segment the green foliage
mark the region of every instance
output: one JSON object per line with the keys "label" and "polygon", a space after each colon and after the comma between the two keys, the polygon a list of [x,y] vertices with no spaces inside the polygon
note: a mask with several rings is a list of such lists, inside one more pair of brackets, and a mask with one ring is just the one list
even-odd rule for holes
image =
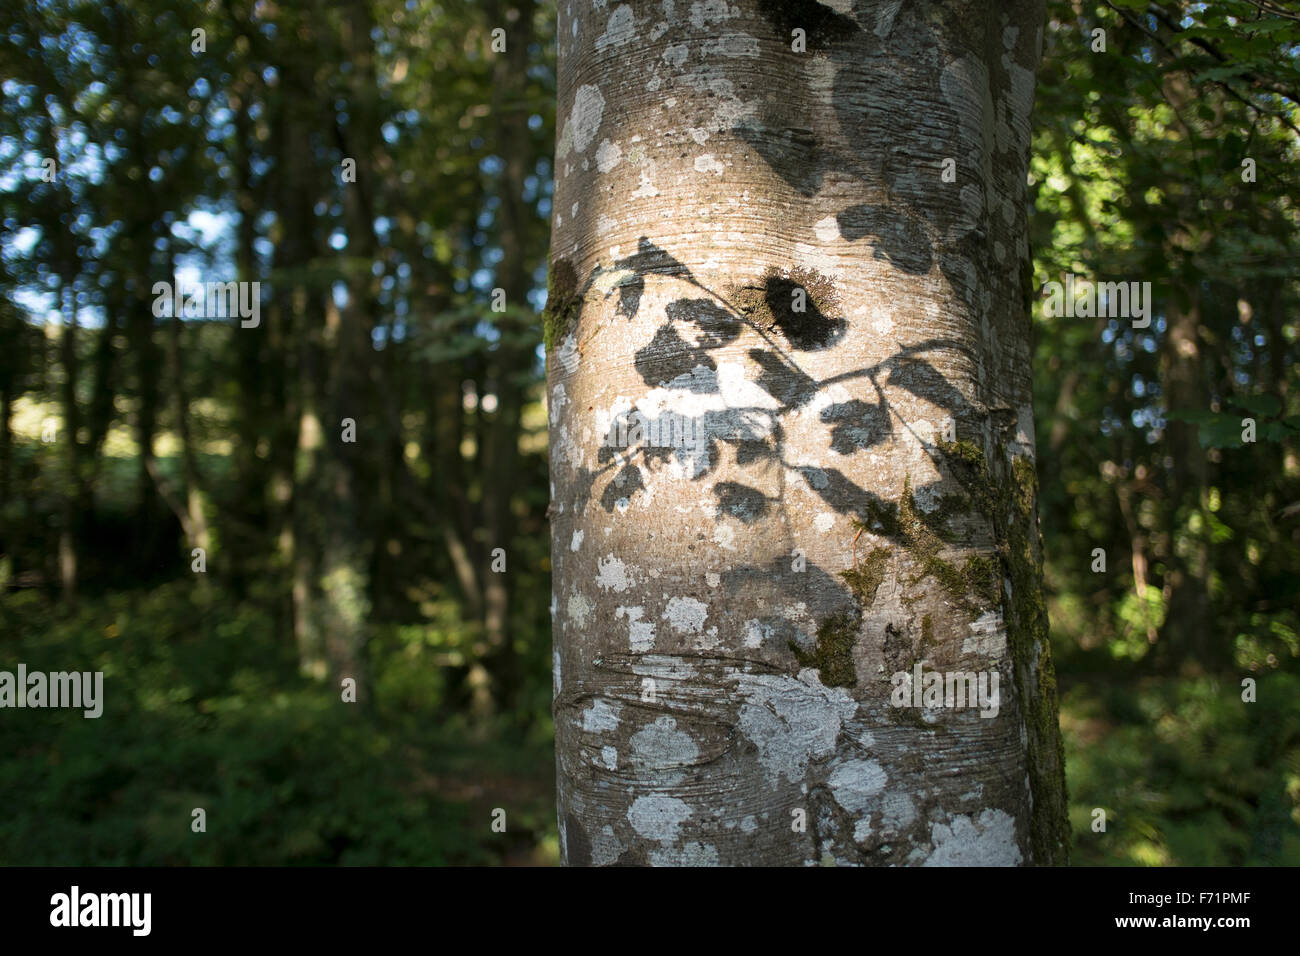
{"label": "green foliage", "polygon": [[[444,722],[435,669],[423,669],[423,694],[410,687],[402,702],[406,723],[384,722],[341,700],[338,690],[301,679],[291,650],[275,637],[274,621],[265,613],[210,590],[202,599],[187,582],[144,593],[114,594],[64,617],[34,591],[11,593],[0,604],[0,628],[9,638],[0,650],[0,669],[13,671],[20,661],[33,670],[103,669],[105,710],[97,720],[69,710],[9,710],[0,724],[0,791],[8,795],[0,826],[0,865],[412,865],[493,863],[548,839],[549,805],[543,786],[530,779],[493,788],[484,801],[463,787],[448,795],[441,774],[463,779],[500,763],[545,779],[552,758],[545,747],[488,743],[466,760],[464,745],[430,730]],[[498,804],[511,810],[507,835],[490,832],[490,809]],[[380,648],[376,665],[386,675],[401,665]],[[191,832],[191,810],[206,810],[206,833]]]}
{"label": "green foliage", "polygon": [[[1062,711],[1075,864],[1113,866],[1181,866],[1300,865],[1300,680],[1293,674],[1273,673],[1259,678],[1257,703],[1243,703],[1239,682],[1229,679],[1159,679],[1073,686],[1064,696]],[[1092,831],[1095,808],[1106,810],[1106,832]]]}
{"label": "green foliage", "polygon": [[1260,420],[1255,422],[1255,440],[1280,443],[1300,437],[1300,414],[1280,418],[1282,403],[1278,396],[1265,394],[1238,398],[1237,403],[1245,409],[1243,415],[1201,410],[1175,410],[1168,413],[1170,419],[1191,422],[1199,427],[1199,442],[1203,448],[1239,448],[1249,443],[1243,439],[1247,417],[1258,416]]}
{"label": "green foliage", "polygon": [[[1109,657],[1172,668],[1221,669],[1249,642],[1266,667],[1295,667],[1300,660],[1256,620],[1269,617],[1293,623],[1300,595],[1295,502],[1300,501],[1296,314],[1300,301],[1294,270],[1300,235],[1293,199],[1300,188],[1295,69],[1300,23],[1262,11],[1261,5],[1233,1],[1181,6],[1179,16],[1143,2],[1083,7],[1053,1],[1036,103],[1030,230],[1037,284],[1075,275],[1150,282],[1154,301],[1149,329],[1122,320],[1048,318],[1036,309],[1035,405],[1042,518],[1054,631],[1064,651],[1105,647]],[[1177,313],[1194,317],[1194,333],[1175,342],[1170,325]],[[1209,607],[1194,616],[1177,613],[1190,593],[1203,596]],[[1107,52],[1091,53],[1087,44],[1093,26],[1107,31]],[[1107,554],[1107,571],[1093,573],[1090,556],[1096,547]],[[1256,420],[1255,442],[1242,442],[1244,417]],[[1247,157],[1259,167],[1254,183],[1242,177]],[[1199,644],[1188,636],[1190,622],[1208,635]]]}

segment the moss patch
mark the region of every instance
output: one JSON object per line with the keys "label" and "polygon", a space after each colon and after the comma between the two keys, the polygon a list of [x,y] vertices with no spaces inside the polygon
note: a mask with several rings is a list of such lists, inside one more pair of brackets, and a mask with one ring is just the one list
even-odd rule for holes
{"label": "moss patch", "polygon": [[960,483],[979,513],[992,520],[997,498],[983,451],[974,443],[968,440],[950,442],[939,441],[938,446],[945,456],[945,461],[951,474]]}
{"label": "moss patch", "polygon": [[[1035,812],[1031,821],[1031,834],[1036,864],[1059,864],[1068,860],[1070,834],[1066,810],[1063,739],[1059,729],[1059,700],[1049,638],[1049,621],[1042,591],[1041,561],[1030,535],[1038,535],[1036,511],[1037,483],[1033,464],[1026,458],[1012,459],[1010,481],[1003,485],[1003,499],[1012,518],[1006,523],[1003,562],[1013,590],[1007,620],[1009,647],[1013,662],[1013,674],[1029,737],[1028,755]],[[1030,666],[1037,660],[1036,686],[1030,686]]]}
{"label": "moss patch", "polygon": [[[884,502],[873,502],[868,505],[866,521],[854,521],[855,528],[898,539],[920,568],[906,583],[914,585],[931,576],[974,618],[1000,600],[996,562],[989,557],[975,556],[959,566],[938,556],[946,541],[954,538],[947,528],[948,518],[966,509],[962,505],[970,500],[959,496],[946,496],[935,513],[928,515],[918,509],[910,484],[910,476],[905,478],[903,493],[897,505]],[[904,597],[903,602],[909,606],[920,598]]]}
{"label": "moss patch", "polygon": [[996,607],[1001,601],[1001,584],[1000,563],[992,557],[980,555],[968,559],[963,569],[963,579],[969,593],[973,594],[982,601],[986,608]]}
{"label": "moss patch", "polygon": [[864,611],[870,607],[883,580],[890,555],[889,549],[878,548],[872,550],[858,566],[840,573],[854,597],[858,608],[833,615],[818,624],[816,649],[809,653],[790,641],[789,645],[801,667],[817,667],[823,685],[851,687],[856,685],[856,674],[852,654]]}
{"label": "moss patch", "polygon": [[[1000,478],[995,478],[980,448],[970,441],[940,442],[949,470],[991,522],[998,551],[996,561],[978,556],[967,563],[967,583],[988,598],[1002,603],[1018,703],[1028,735],[1027,755],[1034,811],[1030,824],[1034,863],[1063,865],[1068,859],[1070,834],[1066,810],[1063,740],[1059,730],[1058,692],[1050,648],[1048,616],[1042,590],[1041,559],[1035,546],[1038,533],[1036,473],[1031,459],[1014,455]],[[1011,581],[1011,600],[1003,602],[1002,579]]]}
{"label": "moss patch", "polygon": [[[1034,464],[1027,458],[1007,455],[1004,467],[993,468],[978,443],[966,440],[938,443],[947,468],[966,494],[945,497],[933,513],[919,511],[908,478],[898,503],[872,501],[855,527],[896,541],[909,552],[918,569],[908,585],[930,576],[975,617],[985,609],[1003,608],[1017,704],[1028,736],[1027,763],[1034,808],[1030,825],[1032,862],[1057,866],[1068,861],[1070,832],[1067,819],[1063,740],[1059,730],[1058,693],[1049,644],[1049,623],[1042,587],[1036,507],[1037,485]],[[995,553],[971,557],[959,566],[938,556],[956,537],[948,528],[953,516],[982,514],[992,531]],[[874,551],[863,568],[842,573],[857,598],[874,597],[879,583],[873,570]],[[920,654],[935,645],[934,623],[928,614],[921,620]],[[897,720],[910,722],[917,716],[905,708],[896,713]],[[903,605],[912,606],[921,596],[903,596]],[[1002,582],[1009,581],[1012,595],[1006,600]]]}
{"label": "moss patch", "polygon": [[545,350],[549,353],[576,324],[583,302],[578,292],[577,275],[568,260],[562,258],[554,260],[548,273],[548,293],[546,305],[542,315]]}
{"label": "moss patch", "polygon": [[839,573],[854,595],[861,609],[865,611],[874,602],[877,591],[883,579],[889,556],[889,549],[877,548],[872,551],[859,566]]}
{"label": "moss patch", "polygon": [[818,626],[816,646],[812,652],[803,650],[792,641],[788,644],[800,666],[819,669],[821,683],[826,686],[854,687],[856,683],[856,674],[852,654],[861,616],[854,612],[845,611],[827,618]]}

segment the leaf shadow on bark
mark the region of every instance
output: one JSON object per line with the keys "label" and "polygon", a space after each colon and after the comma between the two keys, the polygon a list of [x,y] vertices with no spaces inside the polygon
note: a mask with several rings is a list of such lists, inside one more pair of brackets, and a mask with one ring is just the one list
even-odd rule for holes
{"label": "leaf shadow on bark", "polygon": [[[643,472],[674,464],[692,481],[704,480],[718,469],[723,448],[733,448],[737,466],[770,466],[801,477],[830,510],[865,524],[895,504],[854,482],[838,468],[795,462],[787,456],[781,418],[804,407],[829,386],[867,379],[876,401],[857,398],[825,405],[817,416],[828,428],[828,450],[847,458],[886,442],[899,427],[909,427],[888,399],[887,388],[899,388],[947,411],[955,422],[977,423],[976,411],[927,358],[928,353],[963,349],[956,339],[934,338],[901,349],[881,362],[817,380],[800,366],[798,343],[777,328],[757,322],[725,297],[704,286],[686,266],[642,236],[636,253],[606,269],[596,266],[584,287],[584,294],[611,272],[616,281],[605,283],[605,296],[620,296],[615,315],[634,320],[639,315],[647,276],[660,276],[689,286],[688,294],[670,301],[651,341],[635,353],[634,366],[648,389],[711,402],[716,406],[687,416],[659,406],[658,414],[630,408],[613,417],[597,455],[598,469],[579,469],[575,507],[585,508],[599,479],[612,471],[598,502],[607,513],[625,512],[646,489]],[[729,406],[712,352],[734,344],[746,329],[761,337],[767,348],[749,348],[744,355],[759,369],[751,383],[766,400]],[[749,525],[784,512],[783,500],[742,481],[719,481],[712,488],[717,516]],[[818,595],[814,615],[823,616],[854,605],[854,594],[840,577],[812,564],[789,580],[789,594]],[[805,641],[807,633],[778,616],[757,621],[759,643]],[[774,569],[742,565],[727,572],[730,592],[752,581],[770,591]],[[937,444],[917,435],[923,449],[937,465],[944,458]],[[937,483],[912,489],[919,496],[938,492]],[[784,575],[788,560],[778,559],[776,570]]]}

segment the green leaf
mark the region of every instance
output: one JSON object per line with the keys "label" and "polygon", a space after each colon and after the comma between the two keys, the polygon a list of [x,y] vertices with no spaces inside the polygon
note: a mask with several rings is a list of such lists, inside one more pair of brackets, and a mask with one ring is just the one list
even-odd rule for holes
{"label": "green leaf", "polygon": [[1242,446],[1240,420],[1231,416],[1218,416],[1215,420],[1200,425],[1198,435],[1199,442],[1202,448],[1230,448]]}
{"label": "green leaf", "polygon": [[1276,395],[1268,394],[1235,398],[1235,404],[1245,408],[1256,415],[1264,417],[1274,417],[1282,410],[1282,402]]}
{"label": "green leaf", "polygon": [[1272,442],[1282,442],[1291,437],[1291,430],[1279,422],[1268,422],[1260,426],[1258,430],[1258,437],[1264,440]]}

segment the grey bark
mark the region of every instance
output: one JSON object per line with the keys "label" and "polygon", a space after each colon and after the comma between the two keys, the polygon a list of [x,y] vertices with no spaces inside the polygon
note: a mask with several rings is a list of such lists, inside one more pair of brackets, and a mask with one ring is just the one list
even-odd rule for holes
{"label": "grey bark", "polygon": [[[591,4],[560,1],[555,211],[546,320],[551,441],[554,680],[561,849],[568,864],[1014,864],[1063,862],[1066,848],[1063,769],[1039,568],[1025,236],[1029,120],[1044,14],[1040,0],[1001,3],[724,0]],[[893,707],[891,677],[921,670],[999,675],[997,716],[966,707]]]}

